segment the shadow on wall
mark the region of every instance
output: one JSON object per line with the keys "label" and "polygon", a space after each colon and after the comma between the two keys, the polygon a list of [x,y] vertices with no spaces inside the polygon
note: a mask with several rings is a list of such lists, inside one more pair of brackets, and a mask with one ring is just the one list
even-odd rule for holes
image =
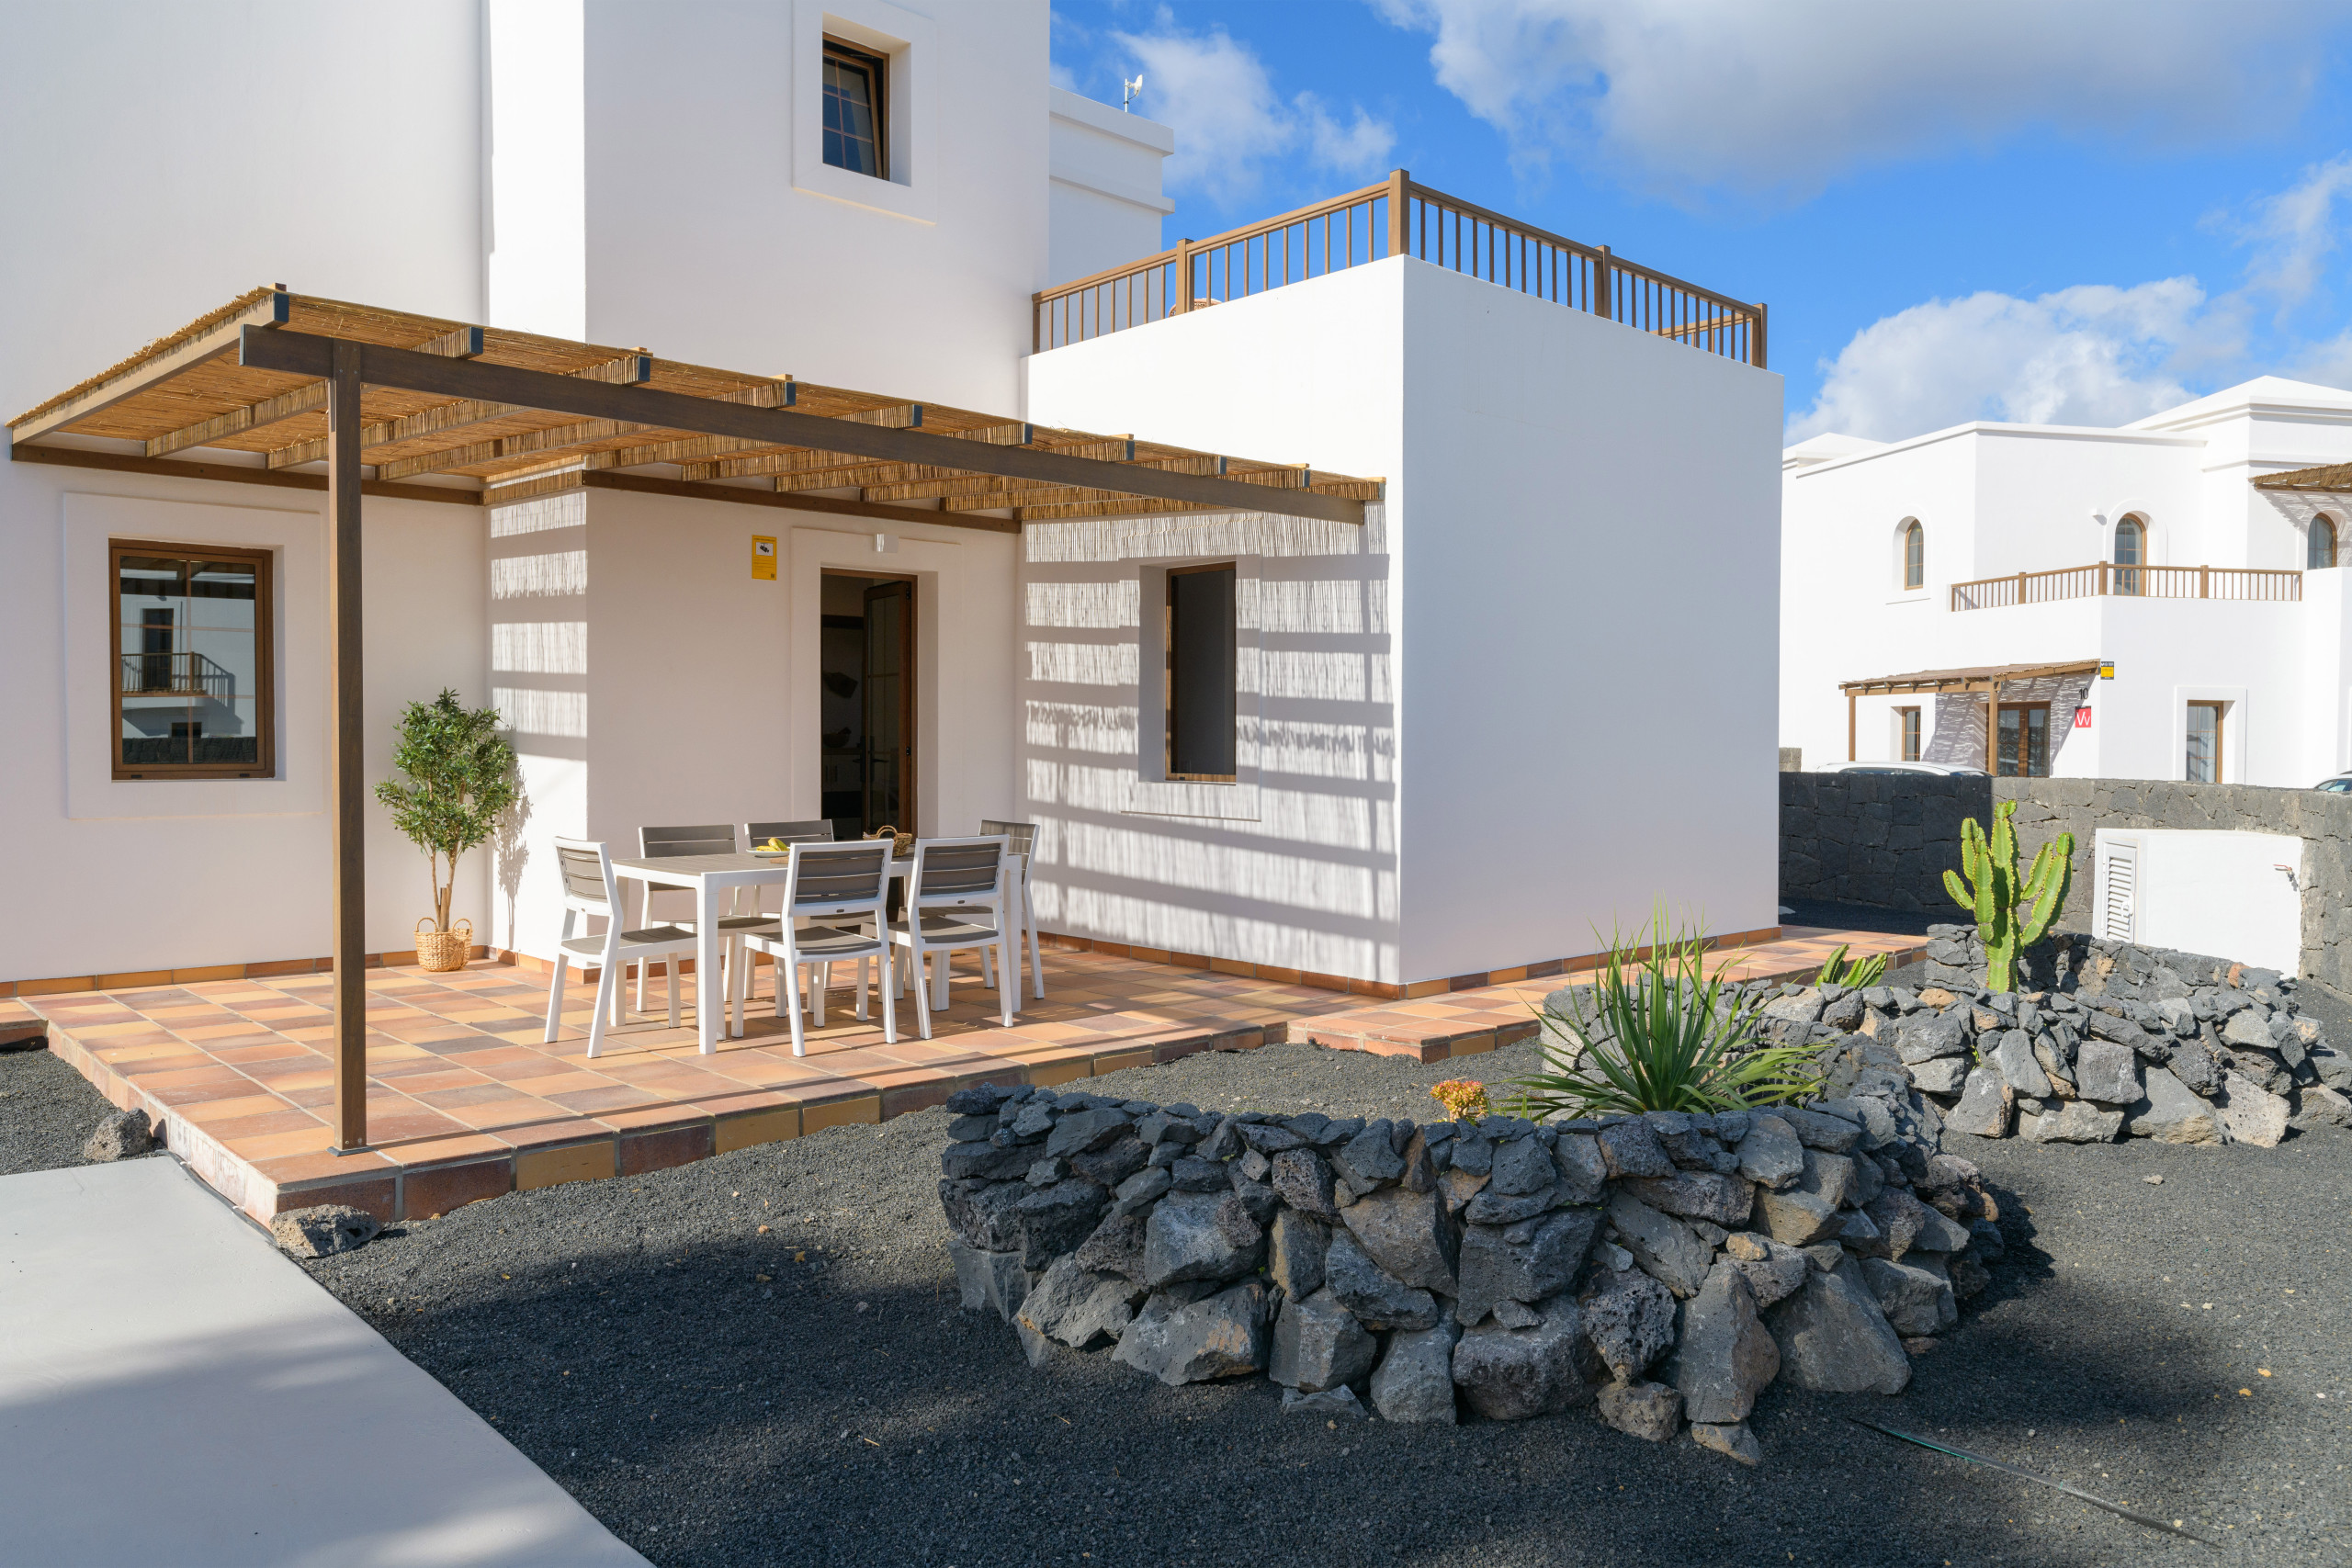
{"label": "shadow on wall", "polygon": [[2075,835],[2074,875],[2059,924],[2072,930],[2090,930],[2097,830],[2156,829],[2250,831],[2294,835],[2306,840],[2301,974],[2339,991],[2352,991],[2352,797],[2305,790],[2132,780],[2032,779],[1791,773],[1781,774],[1781,889],[1782,899],[1858,904],[1962,918],[1941,882],[1942,873],[1959,864],[1961,821],[1971,817],[1986,824],[1997,801],[2018,801],[2014,824],[2023,864],[2061,830]]}

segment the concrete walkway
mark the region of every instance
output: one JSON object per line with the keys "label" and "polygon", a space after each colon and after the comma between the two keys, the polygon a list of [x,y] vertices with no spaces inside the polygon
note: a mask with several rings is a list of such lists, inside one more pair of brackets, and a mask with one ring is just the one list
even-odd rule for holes
{"label": "concrete walkway", "polygon": [[306,1564],[410,1568],[644,1564],[521,1452],[310,1279],[170,1157],[0,1178],[0,1565],[62,1568]]}

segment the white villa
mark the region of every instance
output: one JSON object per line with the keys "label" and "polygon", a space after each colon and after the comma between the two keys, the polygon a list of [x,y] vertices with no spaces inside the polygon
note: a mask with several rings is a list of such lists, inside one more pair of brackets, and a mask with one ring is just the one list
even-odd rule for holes
{"label": "white villa", "polygon": [[[12,742],[0,786],[23,888],[0,945],[0,979],[40,990],[315,959],[334,945],[339,807],[389,771],[395,715],[447,686],[510,718],[529,809],[510,837],[463,866],[457,905],[494,954],[549,956],[561,919],[551,839],[591,837],[634,853],[639,825],[811,818],[968,834],[986,818],[1036,823],[1038,922],[1053,935],[1404,996],[1588,953],[1660,897],[1724,938],[1777,927],[1772,745],[1779,543],[1771,476],[1782,389],[1764,366],[1763,310],[1395,177],[1295,213],[1163,252],[1165,128],[1050,86],[1046,0],[817,0],[714,8],[551,0],[446,0],[400,8],[320,7],[300,28],[220,28],[201,6],[117,29],[61,6],[11,18],[19,122],[58,128],[10,161],[6,286],[13,448],[0,488]],[[888,432],[842,452],[662,417],[595,423],[531,395],[563,377]],[[369,382],[357,470],[330,476],[326,385],[300,355],[324,340],[439,355],[465,397]],[[357,811],[365,952],[400,957],[426,903],[422,859],[369,798]],[[1222,698],[1171,714],[1170,582],[1195,567],[1222,572]],[[2154,479],[2118,491],[2158,528],[2153,560],[2203,558]],[[366,497],[356,571],[332,575],[330,479]],[[1934,593],[1978,559],[1926,493]],[[365,658],[356,707],[336,705],[328,654],[354,614]],[[1895,637],[1830,661],[1793,655],[1802,690],[1885,664]],[[896,672],[894,755],[876,758],[876,711],[845,694]],[[2151,440],[2197,475],[2205,429]],[[2145,606],[2261,621],[2290,605]],[[83,94],[101,73],[122,92],[94,130]],[[259,615],[214,626],[207,605],[243,597]],[[362,745],[356,775],[331,765],[342,734]],[[1801,479],[1827,491],[1877,457]],[[905,637],[881,653],[870,628],[894,615]]]}
{"label": "white villa", "polygon": [[1828,434],[1783,452],[1781,746],[1801,749],[1803,764],[1916,761],[2025,776],[2103,777],[2306,786],[2352,765],[2352,591],[2338,563],[2352,547],[2352,392],[2266,376],[2115,429],[1973,423],[1889,444]]}

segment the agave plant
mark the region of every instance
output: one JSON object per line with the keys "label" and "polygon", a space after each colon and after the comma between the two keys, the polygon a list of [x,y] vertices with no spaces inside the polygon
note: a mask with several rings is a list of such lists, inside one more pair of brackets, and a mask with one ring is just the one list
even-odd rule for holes
{"label": "agave plant", "polygon": [[1887,955],[1883,953],[1873,954],[1849,964],[1847,960],[1849,944],[1840,943],[1826,962],[1815,981],[1816,985],[1838,984],[1851,989],[1864,989],[1876,986],[1883,976],[1887,964]]}
{"label": "agave plant", "polygon": [[1517,1113],[1531,1117],[1669,1111],[1702,1112],[1797,1101],[1816,1093],[1821,1076],[1807,1047],[1758,1045],[1756,1008],[1736,1006],[1722,994],[1722,982],[1704,972],[1704,931],[1669,931],[1662,907],[1631,941],[1613,936],[1586,1003],[1572,1001],[1566,1010],[1546,1005],[1539,1050],[1544,1070],[1518,1080]]}

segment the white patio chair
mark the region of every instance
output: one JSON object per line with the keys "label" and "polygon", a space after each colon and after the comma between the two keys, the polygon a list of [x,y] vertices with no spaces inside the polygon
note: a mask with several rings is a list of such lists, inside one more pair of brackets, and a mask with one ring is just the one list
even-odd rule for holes
{"label": "white patio chair", "polygon": [[[905,946],[917,998],[919,1032],[923,1040],[931,1038],[931,1011],[948,1006],[948,966],[954,951],[996,946],[1001,1022],[1010,1028],[1019,1006],[1019,968],[1013,954],[1005,836],[918,840],[905,897],[905,916],[888,925],[894,945]],[[927,955],[933,963],[927,982],[922,963]]]}
{"label": "white patio chair", "polygon": [[[695,951],[695,934],[681,926],[668,923],[625,931],[621,915],[623,903],[607,846],[603,842],[557,837],[554,842],[563,886],[563,917],[546,1012],[544,1040],[552,1043],[560,1029],[563,985],[568,963],[598,964],[600,974],[586,1055],[598,1056],[607,1024],[619,1025],[625,964],[658,957],[665,959],[668,1022],[678,1025],[680,1007],[676,955]],[[603,934],[573,936],[574,925],[588,917],[603,917],[608,924]]]}
{"label": "white patio chair", "polygon": [[[1035,999],[1046,999],[1041,950],[1031,886],[1037,826],[1033,824],[983,818],[978,831],[985,836],[1003,835],[1008,840],[1008,853],[1013,857],[1012,878],[1017,885],[1010,894],[1012,911],[1020,922],[1015,942],[1016,951],[1025,944],[1029,962],[1033,994]],[[989,962],[983,949],[984,978]]]}
{"label": "white patio chair", "polygon": [[[887,911],[890,845],[883,842],[811,843],[797,844],[791,853],[780,919],[775,932],[744,937],[746,951],[768,953],[775,967],[775,1013],[789,1020],[794,1055],[807,1055],[800,997],[800,970],[810,965],[817,971],[809,981],[808,1011],[814,1026],[822,1028],[831,964],[857,959],[859,979],[855,1018],[868,1018],[865,960],[874,958],[877,970],[886,1043],[896,1043],[892,964]],[[829,917],[849,917],[858,922],[871,922],[871,931]]]}
{"label": "white patio chair", "polygon": [[[645,858],[732,853],[738,850],[733,824],[639,827],[639,855]],[[746,933],[764,934],[775,926],[775,918],[758,912],[756,888],[735,890],[728,914],[719,917],[723,968],[718,994],[723,1002],[749,987],[737,981],[741,953],[738,938]],[[644,884],[640,916],[648,926],[653,922],[651,904],[656,892],[691,897],[687,890]],[[637,969],[636,1010],[644,1011],[647,965],[640,961]],[[696,930],[696,922],[691,917],[671,922],[691,932]],[[741,1007],[738,1003],[731,1032],[741,1033]]]}

